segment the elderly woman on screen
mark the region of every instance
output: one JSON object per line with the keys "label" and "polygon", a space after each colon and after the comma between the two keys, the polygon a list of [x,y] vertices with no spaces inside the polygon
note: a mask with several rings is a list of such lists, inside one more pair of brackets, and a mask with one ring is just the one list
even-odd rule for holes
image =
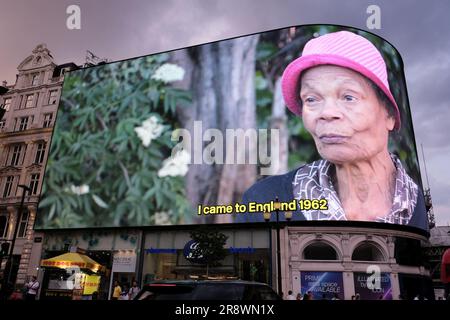
{"label": "elderly woman on screen", "polygon": [[[408,175],[399,159],[388,151],[389,132],[400,128],[400,113],[396,102],[389,88],[386,66],[382,56],[372,43],[363,37],[347,31],[342,31],[324,35],[311,40],[305,45],[302,56],[290,63],[284,72],[282,80],[283,96],[287,106],[294,114],[302,117],[305,128],[312,136],[322,159],[303,166],[284,175],[266,178],[252,186],[244,195],[244,202],[265,202],[273,200],[277,197],[282,201],[313,199],[326,199],[329,207],[325,210],[321,209],[302,210],[293,216],[298,220],[359,220],[392,223],[427,228],[425,208],[417,185]],[[246,221],[260,220],[256,214],[247,214]]]}

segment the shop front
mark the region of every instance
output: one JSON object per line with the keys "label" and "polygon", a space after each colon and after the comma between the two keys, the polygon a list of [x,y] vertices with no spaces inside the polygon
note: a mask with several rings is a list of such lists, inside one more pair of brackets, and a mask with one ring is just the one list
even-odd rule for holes
{"label": "shop front", "polygon": [[[190,253],[196,243],[190,238],[189,231],[175,230],[171,232],[150,232],[145,235],[145,246],[143,256],[143,265],[142,269],[143,283],[148,283],[154,280],[185,279],[198,279],[206,277],[206,265],[200,260],[193,259]],[[247,230],[234,229],[221,231],[229,237],[225,247],[228,253],[218,266],[208,268],[208,277],[218,279],[238,279],[261,282],[270,284],[270,272],[271,268],[270,259],[271,254],[270,249],[269,232],[263,229]]]}
{"label": "shop front", "polygon": [[[182,229],[169,227],[162,229],[73,230],[69,232],[47,231],[44,237],[41,258],[45,262],[40,267],[38,278],[42,285],[40,299],[93,299],[106,300],[111,299],[114,283],[118,281],[123,291],[127,291],[135,280],[141,286],[155,280],[184,279],[200,279],[206,277],[206,265],[188,256],[193,242],[190,236],[191,228]],[[228,227],[220,231],[228,237],[225,247],[228,253],[218,266],[208,268],[208,278],[239,279],[272,284],[270,232],[265,228],[241,229]],[[75,269],[80,266],[67,265],[63,268],[55,265],[49,265],[50,259],[67,253],[75,246],[81,253],[95,261],[101,268],[96,271],[89,268]]]}
{"label": "shop front", "polygon": [[[59,231],[46,231],[44,236],[41,257],[42,262],[48,261],[39,267],[38,276],[41,286],[40,299],[73,299],[75,294],[75,298],[109,300],[112,285],[114,280],[118,280],[124,285],[131,285],[132,281],[138,278],[137,267],[142,231],[130,229],[128,230],[76,230],[63,232]],[[89,268],[81,268],[80,273],[77,265],[68,265],[63,268],[53,265],[49,265],[50,259],[67,253],[75,250],[94,261],[102,267],[96,272]]]}
{"label": "shop front", "polygon": [[295,295],[299,294],[314,299],[338,299],[385,300],[412,299],[418,294],[430,298],[432,294],[429,289],[430,275],[428,270],[424,267],[420,258],[420,241],[427,240],[424,236],[410,232],[396,230],[376,228],[338,227],[313,227],[291,226],[282,230],[281,241],[282,250],[283,292],[293,291]]}

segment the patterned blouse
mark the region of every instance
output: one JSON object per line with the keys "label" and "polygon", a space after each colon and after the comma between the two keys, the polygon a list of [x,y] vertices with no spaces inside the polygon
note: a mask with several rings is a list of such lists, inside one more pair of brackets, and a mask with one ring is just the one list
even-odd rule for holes
{"label": "patterned blouse", "polygon": [[[301,210],[307,220],[347,220],[345,213],[331,179],[331,170],[334,170],[334,165],[326,160],[319,160],[300,167],[297,171],[292,182],[293,186],[294,196],[296,200],[312,199],[327,199],[328,203],[328,210],[324,211],[318,210]],[[391,153],[391,157],[396,167],[396,173],[395,190],[391,212],[385,216],[375,218],[374,221],[381,222],[405,225],[410,221],[417,202],[418,192],[418,185],[409,177],[399,159]]]}

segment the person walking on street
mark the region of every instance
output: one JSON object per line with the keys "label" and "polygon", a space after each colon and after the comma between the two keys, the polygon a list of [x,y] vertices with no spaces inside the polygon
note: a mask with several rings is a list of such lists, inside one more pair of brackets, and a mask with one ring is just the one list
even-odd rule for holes
{"label": "person walking on street", "polygon": [[131,288],[129,290],[129,300],[133,300],[136,297],[140,290],[139,285],[138,287],[137,281],[133,281]]}
{"label": "person walking on street", "polygon": [[112,297],[112,300],[119,300],[120,296],[121,296],[122,290],[120,285],[118,281],[116,280],[114,283],[114,289]]}
{"label": "person walking on street", "polygon": [[26,289],[27,289],[26,296],[26,300],[35,300],[40,286],[40,284],[37,280],[36,276],[32,276],[31,280],[25,285]]}

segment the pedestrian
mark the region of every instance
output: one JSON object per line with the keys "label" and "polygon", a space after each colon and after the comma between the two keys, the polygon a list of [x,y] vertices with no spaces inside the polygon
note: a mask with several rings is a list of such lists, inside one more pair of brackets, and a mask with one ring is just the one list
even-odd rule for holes
{"label": "pedestrian", "polygon": [[125,284],[123,285],[123,289],[120,294],[119,299],[120,300],[129,300],[129,291],[128,286],[129,285]]}
{"label": "pedestrian", "polygon": [[293,291],[291,290],[288,291],[288,297],[287,295],[286,300],[295,300],[295,296],[293,295]]}
{"label": "pedestrian", "polygon": [[132,286],[129,290],[129,300],[134,300],[135,296],[136,297],[140,290],[140,287],[138,286],[137,281],[133,281]]}
{"label": "pedestrian", "polygon": [[37,280],[37,277],[33,275],[31,279],[25,286],[27,290],[26,295],[26,300],[35,300],[40,286],[40,284]]}
{"label": "pedestrian", "polygon": [[303,298],[302,294],[300,293],[298,293],[296,297],[296,300],[302,300]]}
{"label": "pedestrian", "polygon": [[112,300],[118,300],[120,298],[122,291],[121,287],[118,281],[116,280],[114,283],[114,287],[113,291]]}

